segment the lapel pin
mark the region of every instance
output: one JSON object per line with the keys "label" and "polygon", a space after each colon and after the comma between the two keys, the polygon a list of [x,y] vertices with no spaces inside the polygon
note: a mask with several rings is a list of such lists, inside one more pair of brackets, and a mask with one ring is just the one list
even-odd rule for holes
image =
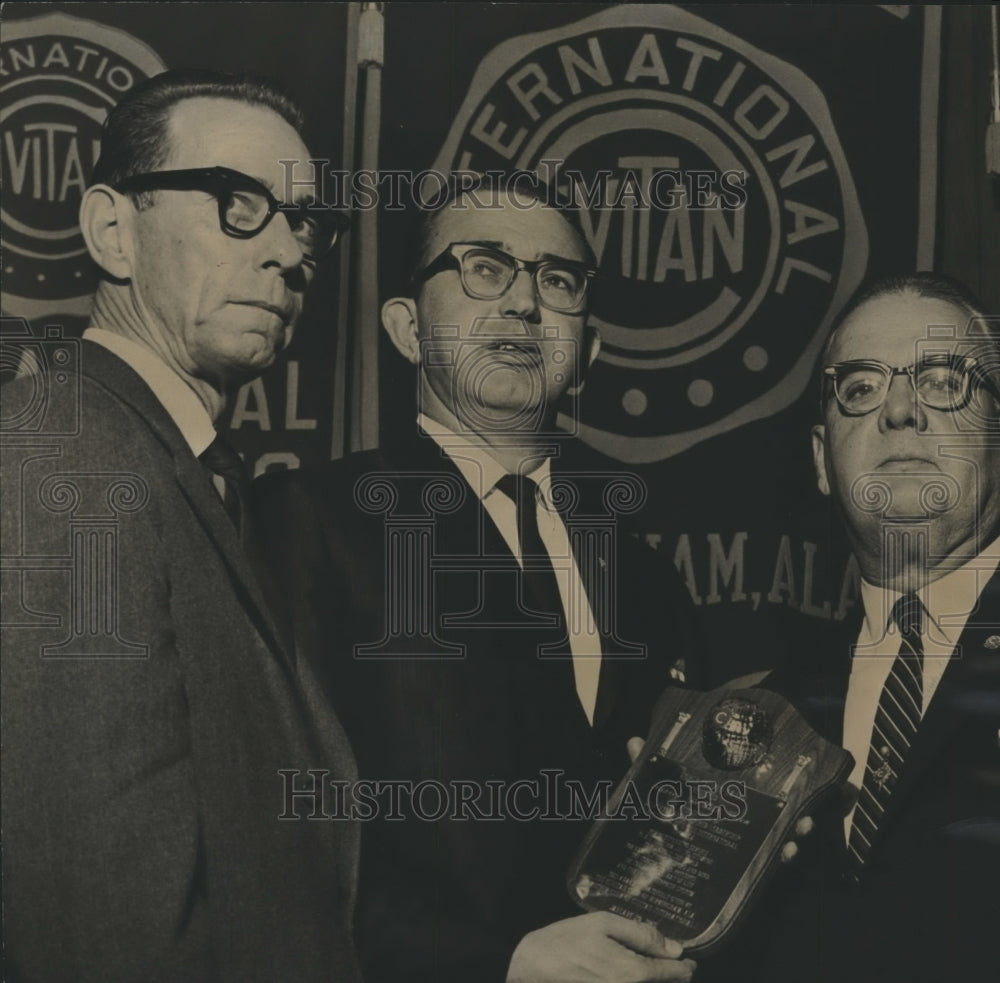
{"label": "lapel pin", "polygon": [[878,749],[877,753],[880,763],[878,767],[872,771],[872,776],[880,791],[884,791],[890,780],[892,773],[888,760],[889,750],[888,746],[883,746]]}
{"label": "lapel pin", "polygon": [[1000,635],[991,635],[984,640],[984,648],[989,651],[993,651],[1000,650]]}

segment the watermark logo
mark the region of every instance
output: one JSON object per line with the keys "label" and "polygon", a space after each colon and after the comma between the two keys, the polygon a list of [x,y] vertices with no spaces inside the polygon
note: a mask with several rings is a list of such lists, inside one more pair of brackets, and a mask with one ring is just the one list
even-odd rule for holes
{"label": "watermark logo", "polygon": [[510,39],[482,60],[435,165],[438,171],[527,170],[571,190],[579,206],[580,227],[600,262],[601,288],[593,298],[590,319],[602,334],[603,348],[591,379],[579,433],[590,444],[622,461],[643,462],[668,458],[710,437],[776,413],[801,395],[830,321],[863,277],[869,246],[851,175],[822,92],[800,69],[754,47],[712,23],[673,6],[621,6],[557,29]]}
{"label": "watermark logo", "polygon": [[33,319],[56,313],[85,315],[95,282],[78,224],[79,200],[99,154],[101,126],[109,110],[134,86],[167,67],[151,49],[128,34],[102,24],[62,14],[48,14],[41,17],[5,22],[0,55],[0,161],[4,194],[0,217],[2,221],[4,311]]}

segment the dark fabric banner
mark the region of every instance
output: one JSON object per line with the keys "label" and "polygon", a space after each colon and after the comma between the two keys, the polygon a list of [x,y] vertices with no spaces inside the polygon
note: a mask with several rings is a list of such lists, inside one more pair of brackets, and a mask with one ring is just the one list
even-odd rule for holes
{"label": "dark fabric banner", "polygon": [[76,225],[76,212],[107,109],[136,83],[167,66],[203,65],[272,75],[302,101],[311,125],[311,146],[359,214],[341,252],[322,267],[290,351],[266,376],[241,389],[224,422],[254,470],[314,464],[414,425],[413,373],[378,331],[378,301],[405,288],[408,237],[420,202],[430,203],[447,172],[525,169],[578,196],[582,230],[602,270],[592,313],[604,347],[583,391],[580,420],[562,419],[581,439],[580,464],[638,473],[647,491],[632,530],[672,558],[684,577],[715,646],[721,677],[770,666],[777,646],[804,645],[853,604],[858,582],[825,504],[815,490],[808,440],[816,402],[814,367],[826,330],[849,294],[866,275],[933,265],[940,10],[910,6],[788,6],[420,3],[348,4],[6,4],[0,63],[4,315],[25,318],[39,337],[49,325],[76,336],[83,328],[94,275]]}
{"label": "dark fabric banner", "polygon": [[[60,326],[67,336],[78,336],[85,326],[96,275],[76,223],[81,194],[96,160],[101,125],[110,107],[142,80],[169,67],[206,67],[267,75],[283,84],[302,105],[309,125],[309,147],[339,168],[343,120],[347,5],[341,4],[16,3],[4,6],[0,40],[0,91],[2,183],[3,314],[26,318],[39,335],[47,325]],[[339,270],[334,259],[325,265],[307,300],[307,308],[286,357],[269,374],[240,390],[225,421],[254,471],[329,458],[333,409],[333,371]]]}

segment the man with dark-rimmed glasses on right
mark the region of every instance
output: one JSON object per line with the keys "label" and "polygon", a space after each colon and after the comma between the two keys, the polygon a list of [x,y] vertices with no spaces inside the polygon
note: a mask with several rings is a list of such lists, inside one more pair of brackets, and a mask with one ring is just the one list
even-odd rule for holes
{"label": "man with dark-rimmed glasses on right", "polygon": [[962,284],[933,273],[915,273],[874,282],[849,302],[821,357],[822,421],[812,432],[818,486],[838,511],[861,572],[861,605],[816,651],[798,652],[764,684],[785,693],[827,738],[842,744],[856,759],[845,797],[815,819],[817,829],[756,915],[771,927],[753,923],[752,938],[770,949],[761,965],[735,960],[747,978],[789,982],[930,983],[1000,979],[1000,947],[996,942],[1000,849],[1000,324]]}

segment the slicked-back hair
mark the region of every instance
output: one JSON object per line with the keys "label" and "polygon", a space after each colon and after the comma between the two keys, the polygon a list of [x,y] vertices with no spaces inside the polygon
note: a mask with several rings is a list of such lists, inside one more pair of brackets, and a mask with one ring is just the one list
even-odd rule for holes
{"label": "slicked-back hair", "polygon": [[956,279],[940,273],[926,271],[908,273],[883,277],[862,285],[840,315],[832,335],[848,317],[863,304],[883,296],[909,294],[948,303],[962,311],[969,318],[989,316],[985,306],[967,286]]}
{"label": "slicked-back hair", "polygon": [[[179,69],[161,73],[141,84],[127,94],[109,114],[103,126],[100,155],[93,172],[91,184],[105,184],[115,187],[126,178],[162,168],[170,156],[169,118],[173,107],[188,99],[203,97],[227,99],[247,105],[270,109],[287,122],[302,137],[304,122],[300,108],[276,83],[260,77],[229,74],[208,69]],[[134,196],[141,208],[152,199],[149,195]]]}

